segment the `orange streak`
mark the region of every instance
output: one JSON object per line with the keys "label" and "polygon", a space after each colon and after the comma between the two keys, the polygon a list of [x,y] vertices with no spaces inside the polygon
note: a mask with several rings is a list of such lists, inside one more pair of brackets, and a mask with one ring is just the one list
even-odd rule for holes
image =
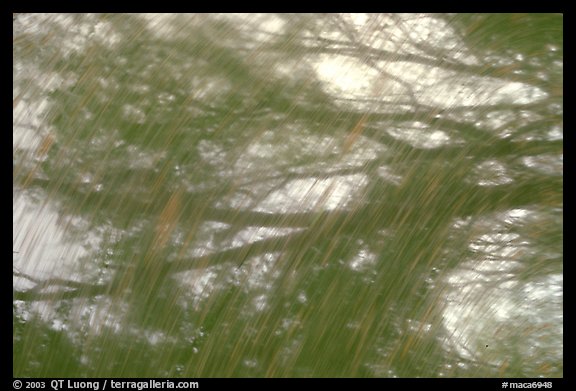
{"label": "orange streak", "polygon": [[347,136],[344,142],[343,147],[343,152],[346,153],[348,152],[357,140],[362,133],[368,114],[364,114],[359,120],[355,126],[350,132]]}
{"label": "orange streak", "polygon": [[167,243],[178,221],[181,208],[181,200],[183,192],[181,188],[171,195],[159,217],[155,232],[155,240],[153,248],[156,250],[162,249]]}

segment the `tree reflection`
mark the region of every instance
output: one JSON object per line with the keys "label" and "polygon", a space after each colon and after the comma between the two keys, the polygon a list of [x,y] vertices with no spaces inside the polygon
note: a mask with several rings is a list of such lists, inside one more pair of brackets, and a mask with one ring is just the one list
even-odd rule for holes
{"label": "tree reflection", "polygon": [[[15,260],[14,279],[15,375],[53,376],[57,373],[34,348],[16,352],[33,335],[54,333],[54,322],[61,324],[59,338],[71,341],[68,353],[76,360],[61,371],[76,376],[562,376],[562,80],[563,70],[562,15],[115,15],[22,15],[14,17],[14,134]],[[69,248],[83,248],[75,258],[60,249],[57,257],[42,257],[37,246],[47,246],[34,225],[18,205],[36,205],[35,219],[47,219],[42,204],[57,212],[57,226]],[[62,272],[47,273],[62,261],[69,266]],[[525,298],[537,306],[521,306]]]}

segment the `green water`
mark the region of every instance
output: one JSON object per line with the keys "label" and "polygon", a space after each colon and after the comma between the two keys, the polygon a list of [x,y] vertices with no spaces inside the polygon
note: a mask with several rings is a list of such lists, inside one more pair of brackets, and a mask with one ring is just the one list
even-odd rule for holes
{"label": "green water", "polygon": [[13,229],[14,262],[13,359],[15,377],[485,377],[563,377],[563,17],[555,14],[379,15],[107,15],[15,14],[13,26]]}

